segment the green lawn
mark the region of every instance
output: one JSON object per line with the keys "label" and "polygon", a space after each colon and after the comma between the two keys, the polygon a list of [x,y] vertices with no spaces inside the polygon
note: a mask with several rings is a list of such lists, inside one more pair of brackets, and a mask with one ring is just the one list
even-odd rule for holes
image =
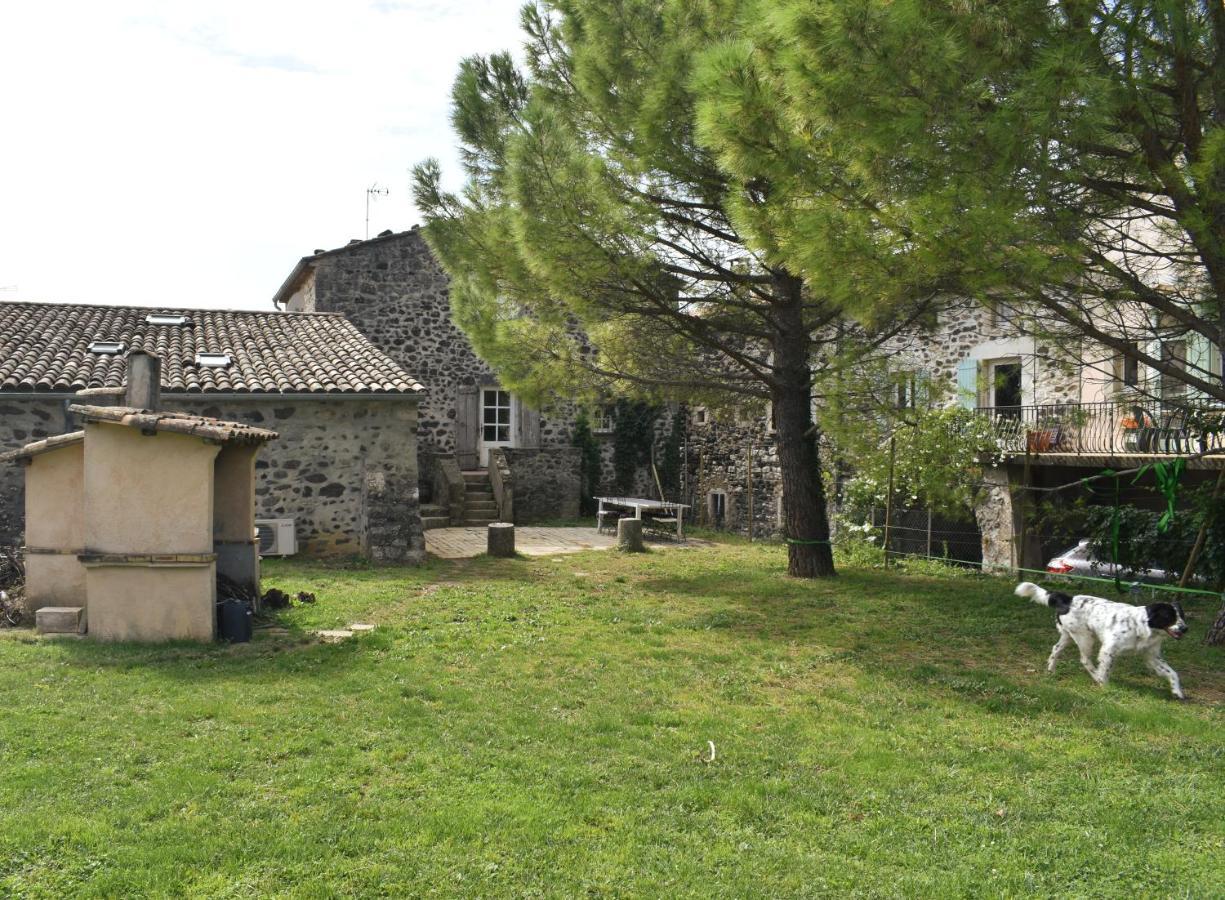
{"label": "green lawn", "polygon": [[[279,564],[266,566],[266,586],[317,591],[319,602],[282,615],[290,631],[236,647],[122,646],[31,639],[28,632],[0,636],[0,896],[695,896],[1221,896],[1225,889],[1225,684],[1220,653],[1199,645],[1210,609],[1194,607],[1196,633],[1167,652],[1192,700],[1181,705],[1134,659],[1123,658],[1108,689],[1094,688],[1071,654],[1055,677],[1039,670],[1055,637],[1050,613],[1010,596],[1011,583],[976,577],[936,578],[860,569],[819,584],[788,580],[779,548],[735,543],[708,550],[669,550],[631,558],[607,551],[551,559],[436,563],[418,570]],[[316,643],[308,630],[365,620],[379,624],[376,632],[335,646]]]}

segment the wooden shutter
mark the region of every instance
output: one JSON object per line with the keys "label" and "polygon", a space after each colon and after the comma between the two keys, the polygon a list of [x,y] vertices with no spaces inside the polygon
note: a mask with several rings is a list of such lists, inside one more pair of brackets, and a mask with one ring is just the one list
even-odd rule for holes
{"label": "wooden shutter", "polygon": [[457,397],[456,446],[456,454],[461,470],[471,470],[478,468],[478,440],[480,432],[480,402],[479,388],[475,386],[460,386]]}
{"label": "wooden shutter", "polygon": [[966,359],[958,363],[956,374],[958,400],[963,408],[973,410],[978,406],[978,361],[973,359]]}
{"label": "wooden shutter", "polygon": [[538,411],[531,409],[520,403],[518,407],[516,446],[526,448],[540,448],[540,415]]}

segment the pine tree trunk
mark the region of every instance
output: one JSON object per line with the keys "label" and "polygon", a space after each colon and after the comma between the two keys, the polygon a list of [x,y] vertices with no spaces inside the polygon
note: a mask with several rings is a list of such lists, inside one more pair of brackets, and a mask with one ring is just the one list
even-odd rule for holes
{"label": "pine tree trunk", "polygon": [[821,475],[817,430],[812,423],[810,341],[803,319],[800,279],[782,273],[776,280],[776,295],[788,302],[777,307],[779,326],[773,338],[774,364],[779,385],[773,392],[776,418],[776,435],[782,483],[785,535],[788,540],[788,574],[795,577],[826,577],[835,575],[824,486]]}

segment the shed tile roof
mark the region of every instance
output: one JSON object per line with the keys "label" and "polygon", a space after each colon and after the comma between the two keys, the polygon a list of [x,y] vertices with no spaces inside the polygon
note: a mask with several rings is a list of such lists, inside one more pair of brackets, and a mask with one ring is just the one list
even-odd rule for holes
{"label": "shed tile roof", "polygon": [[79,443],[84,440],[84,431],[77,431],[69,433],[51,436],[47,438],[27,444],[20,448],[0,454],[0,465],[34,457],[69,445]]}
{"label": "shed tile roof", "polygon": [[[144,410],[130,407],[115,407],[84,405],[71,405],[68,410],[86,423],[112,423],[147,431],[176,433],[195,436],[225,443],[248,444],[263,443],[278,438],[277,432],[252,426],[247,424],[180,412]],[[33,444],[23,448],[28,451]]]}
{"label": "shed tile roof", "polygon": [[[0,393],[38,391],[73,392],[86,388],[119,387],[125,382],[127,352],[137,348],[160,356],[162,388],[167,393],[235,392],[265,394],[412,394],[423,390],[420,384],[375,346],[342,315],[220,310],[202,310],[16,302],[0,302]],[[198,353],[230,353],[232,365],[214,368],[195,365]],[[124,354],[99,356],[88,349],[91,341],[122,341]],[[149,314],[189,316],[190,325],[150,325],[145,320]]]}

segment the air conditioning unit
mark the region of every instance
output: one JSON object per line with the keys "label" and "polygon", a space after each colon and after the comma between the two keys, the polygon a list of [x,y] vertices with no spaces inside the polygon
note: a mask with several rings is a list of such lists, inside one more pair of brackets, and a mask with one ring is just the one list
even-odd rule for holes
{"label": "air conditioning unit", "polygon": [[262,556],[284,556],[296,554],[297,550],[295,527],[294,519],[256,519],[255,522],[259,553]]}

